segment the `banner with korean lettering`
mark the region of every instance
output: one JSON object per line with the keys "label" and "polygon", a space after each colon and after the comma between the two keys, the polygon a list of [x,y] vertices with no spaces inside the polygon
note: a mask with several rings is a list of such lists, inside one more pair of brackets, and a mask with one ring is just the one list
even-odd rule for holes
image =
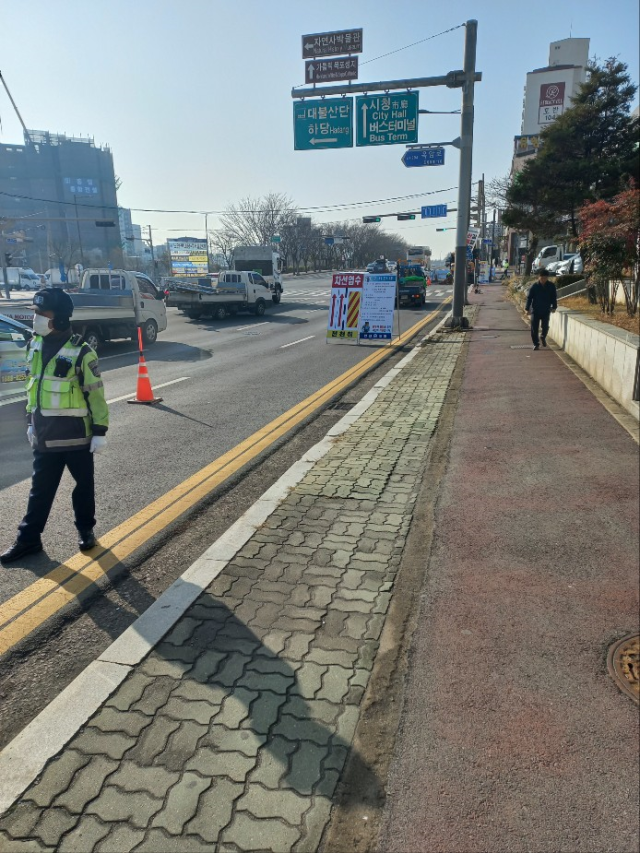
{"label": "banner with korean lettering", "polygon": [[390,341],[393,333],[394,315],[396,300],[396,274],[365,274],[359,323],[359,340]]}
{"label": "banner with korean lettering", "polygon": [[349,273],[337,273],[333,275],[328,317],[327,340],[337,340],[337,341],[358,344],[358,330],[363,283],[365,277],[365,273]]}

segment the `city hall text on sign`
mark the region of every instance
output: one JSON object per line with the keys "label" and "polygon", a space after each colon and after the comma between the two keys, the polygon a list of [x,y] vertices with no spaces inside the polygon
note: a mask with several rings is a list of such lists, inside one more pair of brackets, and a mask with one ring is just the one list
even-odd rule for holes
{"label": "city hall text on sign", "polygon": [[346,98],[306,100],[294,103],[294,150],[309,150],[325,148],[344,148],[353,146],[352,113],[352,98]]}
{"label": "city hall text on sign", "polygon": [[412,143],[417,141],[418,129],[418,92],[401,92],[393,95],[361,96],[356,98],[356,146],[362,146]]}

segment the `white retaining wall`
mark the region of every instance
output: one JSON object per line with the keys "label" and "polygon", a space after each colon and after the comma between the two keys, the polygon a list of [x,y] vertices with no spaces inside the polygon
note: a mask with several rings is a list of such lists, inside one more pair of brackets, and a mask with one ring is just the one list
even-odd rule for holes
{"label": "white retaining wall", "polygon": [[551,314],[550,331],[551,338],[610,395],[634,416],[639,417],[640,409],[638,401],[633,401],[634,385],[637,368],[640,337],[617,327],[586,317],[578,312],[558,307],[557,313]]}

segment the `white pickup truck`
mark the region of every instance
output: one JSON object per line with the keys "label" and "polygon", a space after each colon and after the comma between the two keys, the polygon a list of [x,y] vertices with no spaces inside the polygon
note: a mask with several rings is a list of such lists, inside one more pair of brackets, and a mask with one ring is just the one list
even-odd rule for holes
{"label": "white pickup truck", "polygon": [[203,316],[209,316],[222,321],[228,316],[233,316],[240,312],[250,312],[260,316],[264,315],[271,293],[269,285],[259,273],[232,270],[220,273],[218,280],[210,285],[197,283],[189,284],[177,284],[173,286],[170,296],[170,304],[185,312],[192,319],[198,319]]}
{"label": "white pickup truck", "polygon": [[[137,329],[141,328],[145,344],[150,345],[156,341],[158,333],[167,329],[167,316],[163,293],[157,289],[151,279],[139,272],[98,268],[84,270],[79,290],[69,292],[75,307],[71,321],[73,331],[81,334],[92,348],[97,349],[103,341],[121,338],[137,339]],[[31,326],[33,317],[32,299],[0,300],[0,313]]]}

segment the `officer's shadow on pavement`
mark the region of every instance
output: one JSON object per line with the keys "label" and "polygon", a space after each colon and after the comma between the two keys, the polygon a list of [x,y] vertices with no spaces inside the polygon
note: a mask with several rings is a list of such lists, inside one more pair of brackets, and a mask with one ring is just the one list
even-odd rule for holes
{"label": "officer's shadow on pavement", "polygon": [[[190,742],[180,735],[182,725],[168,738],[158,738],[166,746],[150,763],[171,770],[193,769],[212,778],[225,775],[230,751],[244,757],[249,783],[260,783],[268,788],[294,792],[303,797],[318,796],[331,801],[348,757],[350,779],[358,779],[357,790],[350,790],[340,799],[344,808],[379,805],[384,799],[383,788],[374,770],[350,747],[364,686],[345,703],[352,674],[340,667],[305,663],[305,658],[291,649],[305,647],[296,642],[296,634],[257,628],[264,640],[228,608],[223,600],[204,592],[142,664],[142,674],[156,676],[165,683],[165,704],[155,710],[154,719],[144,736],[151,744],[156,737],[154,727],[166,732],[166,716],[191,727],[196,718],[203,728],[200,736]],[[127,757],[139,761],[149,751],[144,743],[136,756],[137,746]],[[336,681],[328,674],[330,669],[342,671]],[[146,688],[157,697],[158,684]],[[145,694],[133,709],[146,705]]]}

